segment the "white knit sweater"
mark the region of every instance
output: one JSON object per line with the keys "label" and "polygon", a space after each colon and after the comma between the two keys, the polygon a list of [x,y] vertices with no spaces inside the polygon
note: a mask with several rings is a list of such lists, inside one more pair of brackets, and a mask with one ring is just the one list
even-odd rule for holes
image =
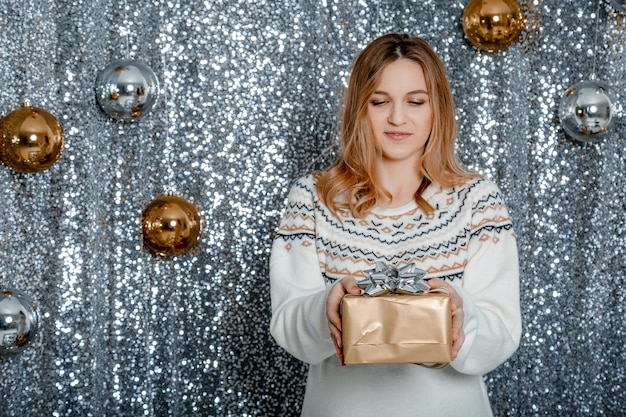
{"label": "white knit sweater", "polygon": [[[312,175],[294,183],[272,250],[270,265],[272,308],[271,332],[277,343],[297,358],[310,365],[302,416],[330,417],[335,416],[429,416],[491,416],[491,409],[482,376],[504,362],[517,349],[521,332],[521,318],[519,302],[519,271],[516,240],[509,215],[496,185],[486,179],[475,179],[462,186],[444,190],[433,183],[423,195],[437,211],[429,217],[413,202],[402,207],[390,209],[377,209],[365,218],[359,220],[346,214],[339,222],[319,200]],[[463,298],[465,318],[464,325],[465,341],[456,359],[444,369],[430,369],[410,364],[380,365],[340,365],[331,340],[325,313],[326,296],[333,283],[347,275],[362,278],[362,271],[373,268],[377,260],[396,267],[413,263],[427,272],[426,278],[440,277],[451,283]]]}

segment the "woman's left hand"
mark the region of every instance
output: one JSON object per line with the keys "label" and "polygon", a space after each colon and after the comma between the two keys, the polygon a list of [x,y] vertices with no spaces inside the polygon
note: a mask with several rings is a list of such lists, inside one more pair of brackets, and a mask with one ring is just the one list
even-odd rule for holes
{"label": "woman's left hand", "polygon": [[343,356],[342,321],[340,311],[340,307],[343,297],[348,294],[361,295],[361,290],[358,286],[354,277],[348,276],[335,283],[329,292],[326,303],[326,310],[329,326],[330,334],[336,349],[336,353],[342,365],[345,365]]}
{"label": "woman's left hand", "polygon": [[438,278],[434,278],[427,281],[432,289],[439,288],[443,288],[449,293],[451,301],[452,321],[452,357],[455,359],[465,339],[463,328],[464,318],[463,301],[461,297],[452,285],[441,279]]}

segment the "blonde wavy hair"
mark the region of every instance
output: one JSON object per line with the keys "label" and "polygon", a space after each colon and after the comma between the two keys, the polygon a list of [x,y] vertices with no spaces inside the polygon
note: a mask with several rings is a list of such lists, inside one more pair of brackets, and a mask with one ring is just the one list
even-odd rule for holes
{"label": "blonde wavy hair", "polygon": [[376,173],[376,160],[382,157],[382,151],[376,142],[368,117],[368,102],[377,86],[383,70],[388,64],[400,59],[409,59],[419,64],[423,69],[433,118],[433,126],[422,157],[417,168],[423,179],[415,194],[415,200],[419,207],[429,214],[435,210],[423,197],[423,192],[434,182],[446,187],[460,184],[477,175],[466,170],[461,166],[454,149],[457,132],[454,104],[444,64],[426,41],[403,34],[387,34],[373,41],[356,57],[345,96],[341,132],[341,153],[334,163],[324,171],[316,173],[316,188],[321,200],[336,217],[339,211],[349,210],[356,218],[365,217],[377,204],[382,195],[391,197],[390,193],[381,186]]}

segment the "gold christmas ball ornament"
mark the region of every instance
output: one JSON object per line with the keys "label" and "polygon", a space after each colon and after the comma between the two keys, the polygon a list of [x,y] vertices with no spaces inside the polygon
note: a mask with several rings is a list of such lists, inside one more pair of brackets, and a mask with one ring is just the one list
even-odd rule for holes
{"label": "gold christmas ball ornament", "polygon": [[148,204],[142,214],[142,228],[144,244],[150,248],[154,253],[164,256],[182,254],[192,247],[196,242],[200,233],[200,218],[197,210],[192,204],[183,198],[169,194],[166,196],[158,197]]}
{"label": "gold christmas ball ornament", "polygon": [[465,9],[463,17],[463,25],[464,31],[467,37],[477,48],[488,51],[499,51],[505,49],[517,40],[524,27],[524,16],[520,4],[515,0],[470,0]]}
{"label": "gold christmas ball ornament", "polygon": [[20,172],[30,173],[43,171],[51,167],[60,157],[63,151],[65,139],[63,130],[57,119],[44,109],[33,107],[27,99],[22,108],[15,110],[4,117],[0,122],[0,157],[7,165]]}

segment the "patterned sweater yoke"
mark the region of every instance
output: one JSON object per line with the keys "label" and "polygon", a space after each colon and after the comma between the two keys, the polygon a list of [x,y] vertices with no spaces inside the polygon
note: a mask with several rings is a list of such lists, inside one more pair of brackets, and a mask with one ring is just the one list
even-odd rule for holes
{"label": "patterned sweater yoke", "polygon": [[429,215],[423,212],[414,201],[399,208],[376,210],[363,218],[357,218],[343,211],[339,221],[318,199],[313,178],[309,176],[301,179],[294,185],[279,233],[286,245],[315,245],[319,260],[320,269],[328,283],[348,275],[361,278],[363,270],[370,269],[378,261],[399,267],[412,262],[428,272],[427,278],[438,277],[450,280],[461,279],[470,253],[471,241],[489,240],[497,244],[499,234],[512,232],[511,220],[504,206],[500,192],[492,183],[484,179],[476,179],[458,187],[444,189],[433,183],[424,196],[435,209],[435,214]]}

